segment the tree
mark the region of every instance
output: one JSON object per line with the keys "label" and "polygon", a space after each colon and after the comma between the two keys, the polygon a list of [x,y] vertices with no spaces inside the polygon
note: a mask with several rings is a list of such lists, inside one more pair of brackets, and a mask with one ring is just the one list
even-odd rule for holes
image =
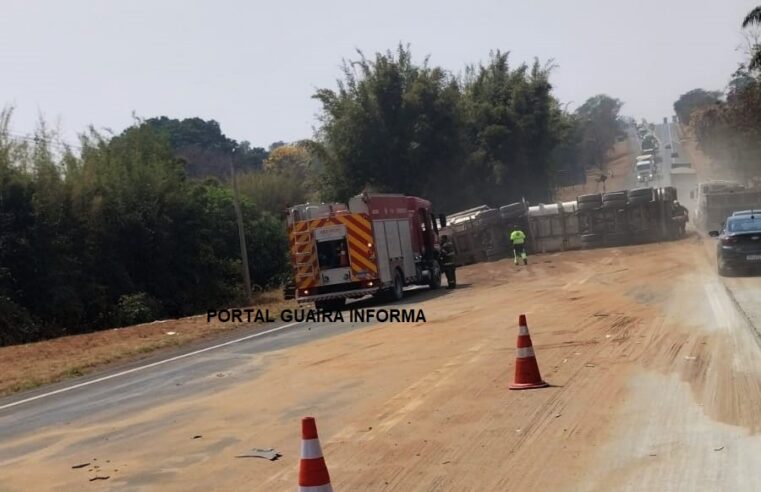
{"label": "tree", "polygon": [[729,93],[726,102],[719,102],[695,111],[691,120],[691,126],[696,136],[700,147],[717,165],[715,171],[725,178],[744,181],[761,175],[761,92],[761,82],[753,79],[746,80],[743,86]]}
{"label": "tree", "polygon": [[695,110],[715,104],[721,100],[722,93],[718,91],[708,91],[698,88],[681,95],[674,103],[674,110],[680,122],[686,125],[690,124],[690,118]]}
{"label": "tree", "polygon": [[[10,139],[7,131],[10,111],[0,113],[0,344],[18,343],[153,319],[159,316],[181,316],[201,312],[212,306],[227,306],[245,301],[239,274],[241,264],[231,189],[215,180],[198,181],[188,179],[182,160],[177,157],[166,132],[140,121],[112,139],[91,131],[81,136],[81,150],[78,155],[65,148],[53,151],[55,136],[42,125],[31,141]],[[242,202],[247,240],[256,256],[249,257],[253,282],[263,287],[276,285],[285,269],[287,242],[282,222],[244,198]]]}
{"label": "tree", "polygon": [[359,60],[343,63],[343,80],[339,81],[337,90],[319,89],[314,96],[322,104],[321,125],[318,136],[325,168],[324,183],[326,198],[343,200],[369,186],[385,191],[424,195],[443,202],[446,198],[441,181],[453,173],[459,151],[458,112],[459,92],[456,80],[440,68],[429,67],[427,60],[420,66],[413,64],[410,49],[400,45],[395,52],[377,53],[372,60],[359,53]]}
{"label": "tree", "polygon": [[468,178],[460,181],[469,185],[470,196],[482,196],[495,205],[521,199],[545,200],[549,198],[553,150],[560,140],[555,125],[560,108],[551,93],[552,86],[549,82],[550,65],[541,66],[537,60],[531,67],[523,63],[513,70],[509,64],[509,52],[491,52],[488,64],[468,67],[463,88],[463,102],[465,126],[465,143],[468,147],[465,172]]}
{"label": "tree", "polygon": [[282,145],[273,149],[262,165],[265,171],[289,176],[294,179],[299,180],[305,179],[309,171],[310,160],[310,156],[308,152],[304,147],[295,145]]}
{"label": "tree", "polygon": [[619,112],[623,104],[620,100],[604,95],[597,95],[590,98],[576,110],[575,114],[581,127],[580,134],[580,151],[582,160],[590,165],[601,169],[608,151],[615,143],[618,136],[622,134],[622,126],[619,120]]}
{"label": "tree", "polygon": [[147,119],[143,123],[158,131],[161,135],[167,138],[175,156],[183,160],[186,172],[191,177],[205,177],[212,176],[226,180],[229,176],[229,159],[233,159],[237,170],[241,172],[248,172],[260,169],[268,154],[265,149],[254,147],[247,141],[237,142],[225,136],[217,122],[213,120],[206,121],[200,118],[191,118],[180,120],[163,116]]}
{"label": "tree", "polygon": [[[761,25],[761,6],[757,6],[750,11],[743,20],[742,25],[743,28],[747,28],[753,25]],[[761,49],[759,46],[755,46],[749,65],[749,69],[753,70],[757,69],[761,69]]]}

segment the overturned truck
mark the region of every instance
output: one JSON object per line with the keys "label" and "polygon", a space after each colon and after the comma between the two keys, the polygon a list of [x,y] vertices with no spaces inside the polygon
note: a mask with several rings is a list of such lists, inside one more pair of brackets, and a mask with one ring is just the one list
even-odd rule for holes
{"label": "overturned truck", "polygon": [[680,229],[672,219],[677,193],[673,187],[659,188],[641,188],[598,194],[580,195],[575,201],[530,205],[523,201],[493,209],[485,205],[447,216],[447,225],[441,232],[452,237],[457,253],[457,264],[462,265],[486,261],[502,257],[510,251],[509,232],[516,225],[526,232],[529,239],[527,249],[531,253],[543,253],[604,246],[615,246],[673,239],[680,235]]}

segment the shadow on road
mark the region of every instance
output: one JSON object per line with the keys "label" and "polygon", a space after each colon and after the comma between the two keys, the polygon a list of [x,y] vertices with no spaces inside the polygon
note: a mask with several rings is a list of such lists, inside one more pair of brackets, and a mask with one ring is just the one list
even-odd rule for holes
{"label": "shadow on road", "polygon": [[469,288],[471,284],[458,284],[455,289],[447,289],[445,284],[441,287],[434,290],[424,286],[419,286],[405,289],[403,298],[398,301],[391,301],[385,300],[381,297],[368,296],[354,301],[350,301],[346,304],[346,308],[354,309],[375,308],[388,306],[389,307],[393,306],[398,307],[406,304],[423,302],[440,297],[449,295],[459,289]]}

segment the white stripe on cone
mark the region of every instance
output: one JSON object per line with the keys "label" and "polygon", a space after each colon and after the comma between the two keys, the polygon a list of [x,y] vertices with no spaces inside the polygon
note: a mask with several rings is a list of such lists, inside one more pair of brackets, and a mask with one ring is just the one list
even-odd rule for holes
{"label": "white stripe on cone", "polygon": [[333,492],[331,484],[324,484],[326,485],[312,486],[299,486],[298,492]]}
{"label": "white stripe on cone", "polygon": [[311,459],[324,457],[321,450],[320,442],[318,438],[314,439],[306,439],[302,440],[301,453],[302,459]]}
{"label": "white stripe on cone", "polygon": [[520,327],[519,325],[519,335],[529,335],[529,332],[527,326],[525,326],[521,325]]}
{"label": "white stripe on cone", "polygon": [[524,358],[533,357],[535,356],[534,351],[532,346],[529,347],[517,348],[517,357],[520,358]]}

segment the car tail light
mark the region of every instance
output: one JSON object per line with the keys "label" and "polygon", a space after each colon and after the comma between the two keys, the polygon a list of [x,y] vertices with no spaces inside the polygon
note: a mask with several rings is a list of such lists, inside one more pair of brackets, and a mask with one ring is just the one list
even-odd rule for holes
{"label": "car tail light", "polygon": [[721,241],[723,245],[730,245],[738,243],[738,239],[735,237],[726,237],[721,239]]}

